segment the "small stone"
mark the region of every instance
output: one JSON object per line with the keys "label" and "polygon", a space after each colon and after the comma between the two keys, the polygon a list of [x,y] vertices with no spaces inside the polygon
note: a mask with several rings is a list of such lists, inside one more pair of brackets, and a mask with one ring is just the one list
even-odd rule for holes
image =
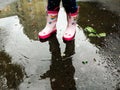
{"label": "small stone", "polygon": [[120,56],[119,57],[120,59]]}
{"label": "small stone", "polygon": [[78,78],[76,77],[73,79],[78,80]]}
{"label": "small stone", "polygon": [[31,84],[31,82],[28,82],[28,84]]}
{"label": "small stone", "polygon": [[56,79],[54,78],[50,81],[55,82]]}
{"label": "small stone", "polygon": [[95,57],[93,60],[96,62],[96,61]]}
{"label": "small stone", "polygon": [[118,69],[117,72],[120,73],[120,69]]}
{"label": "small stone", "polygon": [[89,22],[91,20],[88,19],[87,21]]}

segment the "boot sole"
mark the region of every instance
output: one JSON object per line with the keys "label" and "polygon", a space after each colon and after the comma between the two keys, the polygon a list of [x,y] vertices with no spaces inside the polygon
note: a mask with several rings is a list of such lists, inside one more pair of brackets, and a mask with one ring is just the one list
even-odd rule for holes
{"label": "boot sole", "polygon": [[40,40],[41,39],[45,39],[49,38],[52,34],[56,33],[57,30],[55,30],[50,33],[44,36],[39,36],[41,35],[38,36]]}
{"label": "boot sole", "polygon": [[68,41],[72,41],[74,39],[76,32],[75,32],[74,36],[70,37],[72,38],[67,38],[63,36],[63,40],[64,42]]}

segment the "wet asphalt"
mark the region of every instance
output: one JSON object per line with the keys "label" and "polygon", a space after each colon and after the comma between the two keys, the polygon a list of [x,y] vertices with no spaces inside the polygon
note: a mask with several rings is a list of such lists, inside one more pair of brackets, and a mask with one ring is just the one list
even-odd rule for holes
{"label": "wet asphalt", "polygon": [[[32,1],[32,0],[25,1],[21,0],[14,2],[10,1],[10,4],[7,0],[5,1],[0,1],[1,2],[0,6],[2,7],[0,10],[0,90],[120,90],[120,18],[119,5],[115,7],[115,3],[120,1],[113,1],[113,5],[106,3],[108,1],[91,1],[83,2],[81,1],[77,4],[80,5],[80,9],[79,14],[76,30],[76,34],[75,39],[69,42],[65,42],[62,40],[62,36],[65,30],[67,24],[66,19],[66,15],[63,8],[61,7],[58,18],[57,29],[57,33],[53,34],[50,38],[44,41],[40,41],[37,36],[38,32],[44,28],[46,19],[45,18],[45,8],[46,2],[39,0]],[[98,33],[102,33],[102,32],[106,33],[106,37],[91,37],[84,29],[88,26],[93,27]],[[112,4],[112,0],[110,1]]]}

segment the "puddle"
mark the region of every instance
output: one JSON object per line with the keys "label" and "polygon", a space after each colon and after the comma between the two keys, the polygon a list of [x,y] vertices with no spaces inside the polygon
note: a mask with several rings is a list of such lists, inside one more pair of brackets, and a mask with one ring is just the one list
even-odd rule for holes
{"label": "puddle", "polygon": [[[45,9],[46,3],[42,1],[34,0],[28,0],[26,1],[20,0],[9,4],[4,8],[0,10],[0,89],[3,90],[40,90],[38,89],[45,90],[115,90],[119,90],[120,78],[120,46],[119,47],[120,41],[120,23],[119,25],[120,19],[119,14],[112,11],[104,7],[101,3],[97,2],[77,2],[81,6],[78,19],[77,34],[76,32],[75,40],[65,43],[63,42],[62,37],[64,31],[67,24],[66,19],[66,15],[63,8],[61,7],[58,20],[57,27],[57,34],[55,34],[45,42],[40,42],[38,39],[37,34],[45,25]],[[89,37],[84,30],[85,26],[90,26],[94,28],[99,33],[103,32],[107,34],[107,36],[102,38],[93,37]]]}

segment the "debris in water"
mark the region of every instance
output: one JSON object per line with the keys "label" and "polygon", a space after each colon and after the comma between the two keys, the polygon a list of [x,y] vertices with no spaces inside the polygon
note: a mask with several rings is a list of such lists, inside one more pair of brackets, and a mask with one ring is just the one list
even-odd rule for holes
{"label": "debris in water", "polygon": [[87,32],[89,37],[96,37],[101,38],[102,37],[106,37],[106,33],[97,33],[97,32],[93,27],[87,26],[84,30]]}
{"label": "debris in water", "polygon": [[89,62],[87,61],[82,61],[83,64],[87,64]]}

